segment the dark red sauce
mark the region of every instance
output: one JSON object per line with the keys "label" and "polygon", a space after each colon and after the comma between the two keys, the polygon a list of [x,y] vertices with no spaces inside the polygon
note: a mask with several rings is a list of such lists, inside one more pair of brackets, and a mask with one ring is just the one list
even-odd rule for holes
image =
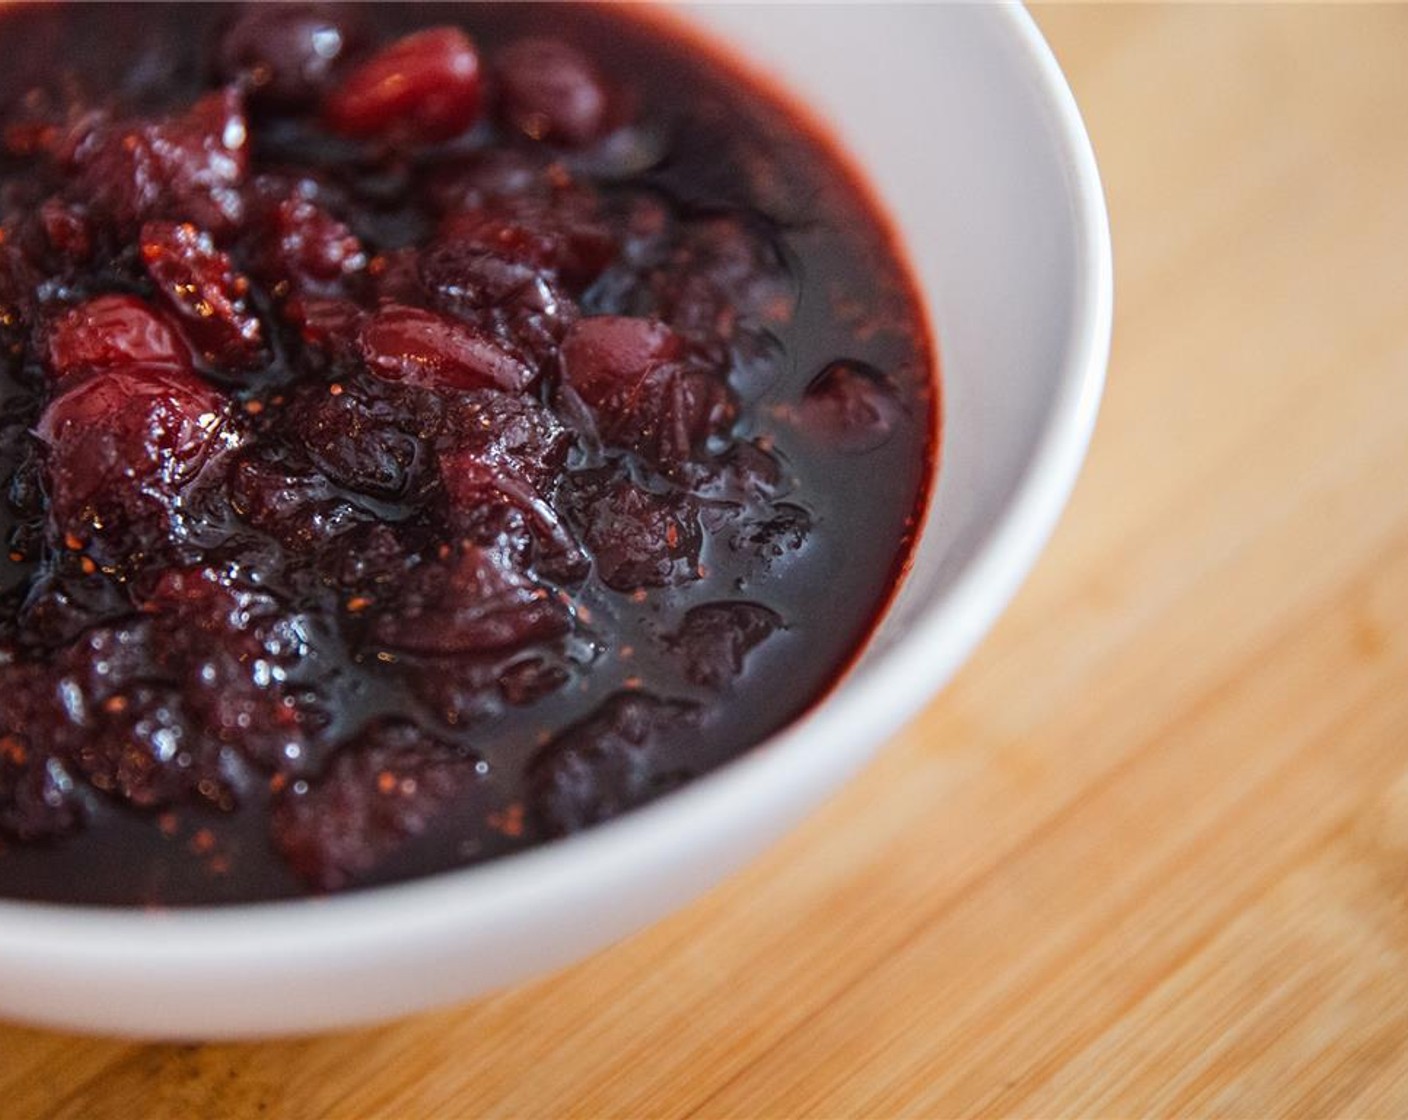
{"label": "dark red sauce", "polygon": [[175,905],[275,898],[404,879],[499,856],[606,820],[720,765],[799,715],[835,680],[874,623],[908,555],[933,455],[935,408],[931,353],[912,289],[880,222],[827,148],[769,98],[684,40],[599,7],[65,6],[0,13],[0,476],[7,481],[0,566],[0,896],[94,903]]}

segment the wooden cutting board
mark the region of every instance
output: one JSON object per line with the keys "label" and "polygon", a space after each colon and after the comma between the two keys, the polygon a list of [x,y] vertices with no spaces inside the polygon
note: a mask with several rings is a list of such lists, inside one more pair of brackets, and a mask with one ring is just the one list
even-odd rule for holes
{"label": "wooden cutting board", "polygon": [[0,1027],[0,1113],[6,1117],[371,1116],[1408,1116],[1408,7],[1046,7],[1036,11],[1082,102],[1107,182],[1116,245],[1117,323],[1109,392],[1087,471],[1049,551],[1011,611],[960,676],[860,779],[768,857],[682,914],[558,976],[449,1012],[343,1036],[253,1046],[144,1047]]}

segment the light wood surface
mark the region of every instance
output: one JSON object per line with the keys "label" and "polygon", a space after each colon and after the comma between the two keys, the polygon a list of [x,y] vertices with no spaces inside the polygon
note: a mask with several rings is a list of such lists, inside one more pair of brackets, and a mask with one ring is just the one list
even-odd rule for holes
{"label": "light wood surface", "polygon": [[1408,7],[1038,8],[1088,119],[1107,184],[1116,244],[1117,324],[1108,396],[1088,467],[1052,546],[1009,614],[955,682],[860,779],[765,859],[682,914],[560,975],[453,1011],[339,1037],[253,1046],[145,1047],[0,1027],[0,1114],[6,1117],[953,1116],[1408,1116]]}

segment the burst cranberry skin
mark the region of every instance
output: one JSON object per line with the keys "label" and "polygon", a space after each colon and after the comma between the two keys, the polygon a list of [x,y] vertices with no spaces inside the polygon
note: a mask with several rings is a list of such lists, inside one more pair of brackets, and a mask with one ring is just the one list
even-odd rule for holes
{"label": "burst cranberry skin", "polygon": [[287,300],[282,309],[283,318],[297,328],[298,334],[305,348],[304,353],[314,368],[322,370],[329,363],[349,364],[360,360],[357,338],[366,314],[360,306],[350,300],[339,298],[304,297],[295,295]]}
{"label": "burst cranberry skin", "polygon": [[55,838],[75,831],[83,825],[84,814],[75,782],[60,758],[24,745],[6,746],[0,742],[0,836],[8,836],[22,843]]}
{"label": "burst cranberry skin", "polygon": [[686,494],[675,492],[657,494],[617,475],[585,482],[580,494],[584,527],[584,539],[595,560],[597,576],[609,587],[622,593],[650,587],[677,586],[700,578],[698,563],[702,539],[696,502]]}
{"label": "burst cranberry skin", "polygon": [[816,376],[807,388],[797,411],[802,427],[843,451],[854,454],[864,453],[881,446],[890,439],[900,418],[902,408],[892,384],[882,372],[864,363],[847,360],[839,360],[831,363]]}
{"label": "burst cranberry skin", "polygon": [[107,295],[96,297],[66,311],[50,325],[47,352],[49,374],[57,382],[88,374],[115,371],[135,365],[184,371],[191,370],[190,349],[162,314],[138,297],[125,295]]}
{"label": "burst cranberry skin", "polygon": [[284,611],[271,595],[236,583],[227,573],[208,565],[164,570],[140,604],[150,620],[152,663],[178,686],[189,725],[211,741],[237,748],[247,757],[271,769],[298,769],[306,740],[304,715],[295,705],[289,678],[304,652],[304,621]]}
{"label": "burst cranberry skin", "polygon": [[327,773],[314,783],[290,784],[278,797],[273,808],[271,830],[274,844],[293,869],[313,887],[327,892],[343,887],[374,871],[386,858],[429,827],[484,781],[473,752],[447,745],[404,721],[379,721],[339,749]]}
{"label": "burst cranberry skin", "polygon": [[471,241],[448,240],[422,251],[417,267],[421,286],[437,308],[504,338],[541,364],[550,360],[576,313],[576,308],[545,273],[526,262],[483,247]]}
{"label": "burst cranberry skin", "polygon": [[401,595],[390,609],[380,615],[374,626],[375,639],[390,648],[427,655],[462,655],[521,649],[534,643],[559,637],[568,631],[572,622],[566,607],[547,588],[520,572],[505,553],[469,545],[458,550],[446,561],[426,562],[407,574]]}
{"label": "burst cranberry skin", "polygon": [[530,386],[537,372],[501,340],[479,328],[424,310],[391,304],[375,313],[363,326],[359,335],[360,350],[370,372],[385,380],[433,389],[458,391],[492,388],[518,393]]}
{"label": "burst cranberry skin", "polygon": [[695,684],[717,690],[725,688],[742,672],[747,655],[782,626],[782,619],[777,613],[759,604],[747,602],[716,602],[691,608],[686,614],[680,627],[668,640],[667,644],[680,658],[685,676]]}
{"label": "burst cranberry skin", "polygon": [[283,282],[293,289],[309,295],[337,296],[342,290],[342,282],[360,273],[367,265],[367,256],[360,241],[343,222],[308,195],[314,192],[296,187],[274,202],[261,217],[266,234],[255,273],[268,282]]}
{"label": "burst cranberry skin", "polygon": [[532,138],[575,147],[584,146],[599,138],[609,127],[609,97],[601,75],[582,53],[560,40],[532,38],[520,40],[505,48],[495,61],[498,80],[498,113],[505,123]]}
{"label": "burst cranberry skin", "polygon": [[358,525],[365,517],[335,492],[329,480],[316,473],[294,473],[257,458],[243,458],[231,472],[230,499],[235,512],[248,523],[275,538],[283,547],[296,553],[307,552],[322,546]]}
{"label": "burst cranberry skin", "polygon": [[167,307],[177,315],[204,360],[219,372],[240,373],[259,368],[267,361],[262,324],[250,310],[246,297],[250,287],[248,279],[237,272],[230,257],[216,247],[210,235],[191,224],[151,221],[142,226],[140,252],[142,263]]}
{"label": "burst cranberry skin", "polygon": [[166,119],[139,121],[84,120],[74,127],[60,154],[67,168],[75,174],[75,194],[88,201],[94,211],[109,216],[124,233],[148,218],[186,219],[221,235],[231,231],[245,216],[241,188],[249,164],[248,129],[240,94],[229,88],[202,97],[184,114]]}
{"label": "burst cranberry skin", "polygon": [[411,34],[382,49],[346,76],[325,100],[324,117],[332,130],[352,138],[385,140],[394,143],[430,143],[448,140],[467,130],[479,117],[481,94],[480,62],[476,48],[462,30],[445,26]]}
{"label": "burst cranberry skin", "polygon": [[659,315],[682,333],[700,340],[732,340],[746,324],[786,323],[794,314],[796,298],[794,280],[777,245],[762,231],[737,216],[718,216],[693,220],[682,227],[680,240],[663,267],[653,272],[649,279]]}
{"label": "burst cranberry skin", "polygon": [[528,769],[530,803],[541,828],[549,835],[563,835],[606,821],[668,787],[657,778],[657,756],[670,733],[686,732],[698,720],[698,710],[688,703],[661,699],[645,693],[618,693],[607,699],[592,715],[563,731],[535,756]]}
{"label": "burst cranberry skin", "polygon": [[22,842],[54,838],[81,828],[85,814],[81,795],[62,758],[67,742],[52,730],[61,724],[57,693],[53,676],[36,665],[8,664],[0,668],[0,834]]}
{"label": "burst cranberry skin", "polygon": [[40,208],[38,218],[50,250],[69,266],[85,263],[91,258],[94,250],[94,230],[86,212],[86,207],[67,204],[57,197],[49,198]]}
{"label": "burst cranberry skin", "polygon": [[710,437],[722,434],[732,421],[736,408],[724,383],[710,371],[695,364],[685,353],[683,340],[665,325],[651,320],[620,317],[592,317],[579,320],[565,336],[561,350],[562,379],[590,409],[602,439],[608,444],[633,450],[669,474],[700,454]]}
{"label": "burst cranberry skin", "polygon": [[83,380],[54,398],[42,415],[35,431],[46,450],[46,476],[50,502],[50,525],[58,538],[72,536],[83,542],[109,539],[112,552],[121,553],[125,530],[147,526],[146,532],[166,532],[186,484],[228,444],[225,403],[220,393],[190,373],[167,368],[131,367]]}
{"label": "burst cranberry skin", "polygon": [[544,576],[565,584],[575,583],[586,575],[591,561],[551,503],[534,487],[528,470],[507,459],[492,460],[470,451],[458,451],[440,457],[440,475],[448,498],[450,522],[480,544],[512,556],[520,566],[534,565]]}
{"label": "burst cranberry skin", "polygon": [[353,37],[344,20],[334,17],[326,6],[311,4],[268,4],[250,5],[225,32],[218,51],[218,67],[224,81],[246,81],[251,98],[262,104],[295,109],[319,96],[329,83],[335,66],[344,56]]}
{"label": "burst cranberry skin", "polygon": [[483,391],[455,398],[444,417],[445,436],[452,452],[466,453],[489,465],[506,467],[540,491],[547,491],[561,474],[573,444],[572,435],[551,411],[529,398],[491,391]]}
{"label": "burst cranberry skin", "polygon": [[422,442],[412,430],[413,423],[409,418],[395,414],[385,403],[365,400],[351,393],[333,395],[315,390],[310,399],[299,404],[292,421],[303,440],[306,454],[323,474],[343,488],[378,498],[393,499],[405,496],[415,486],[420,469],[425,466]]}
{"label": "burst cranberry skin", "polygon": [[533,194],[506,197],[480,207],[450,212],[441,222],[439,232],[443,239],[465,241],[508,258],[552,271],[553,277],[573,293],[580,294],[608,267],[618,251],[616,239],[599,214],[597,199],[583,189],[555,189],[545,196]]}

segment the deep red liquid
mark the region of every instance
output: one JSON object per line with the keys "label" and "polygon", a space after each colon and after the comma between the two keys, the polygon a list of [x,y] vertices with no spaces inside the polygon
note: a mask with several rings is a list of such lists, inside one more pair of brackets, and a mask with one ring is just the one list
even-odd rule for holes
{"label": "deep red liquid", "polygon": [[[478,95],[499,106],[462,140],[400,133],[335,138],[306,109],[298,83],[265,85],[248,119],[253,149],[233,217],[172,187],[152,199],[80,198],[72,175],[24,138],[72,101],[154,119],[178,113],[258,48],[225,42],[233,13],[222,6],[62,7],[0,13],[10,67],[0,75],[0,122],[11,130],[0,164],[0,250],[24,255],[0,260],[0,473],[11,480],[0,591],[0,896],[100,903],[181,905],[271,898],[413,877],[511,852],[619,813],[720,765],[798,716],[830,686],[872,627],[908,555],[934,453],[935,407],[931,353],[913,291],[879,220],[826,149],[768,99],[686,42],[598,7],[413,5],[356,8],[347,16],[349,56],[309,82],[336,91],[375,49],[421,27],[461,25],[475,43],[489,82],[415,127],[450,129]],[[535,34],[571,42],[605,75],[606,102],[580,91],[539,120],[531,58],[513,83],[494,70],[508,45]],[[112,416],[159,416],[166,474],[120,502],[85,464],[113,445],[151,451],[154,430]],[[154,325],[109,301],[104,331],[90,339],[63,315],[105,293],[159,308]],[[522,182],[485,212],[481,166],[489,149],[508,151]],[[319,178],[314,217],[256,176],[300,172]],[[228,396],[219,449],[171,419],[198,414]],[[351,132],[376,116],[348,93],[327,119]],[[152,757],[156,723],[176,732],[185,766]],[[62,808],[44,809],[38,759],[59,768]],[[664,318],[671,326],[614,330],[602,315]],[[171,331],[197,372],[152,372],[171,356]],[[194,216],[213,236],[199,244],[178,223]],[[240,304],[208,317],[209,296]],[[632,352],[644,377],[619,378]],[[56,384],[56,360],[79,371]]]}

